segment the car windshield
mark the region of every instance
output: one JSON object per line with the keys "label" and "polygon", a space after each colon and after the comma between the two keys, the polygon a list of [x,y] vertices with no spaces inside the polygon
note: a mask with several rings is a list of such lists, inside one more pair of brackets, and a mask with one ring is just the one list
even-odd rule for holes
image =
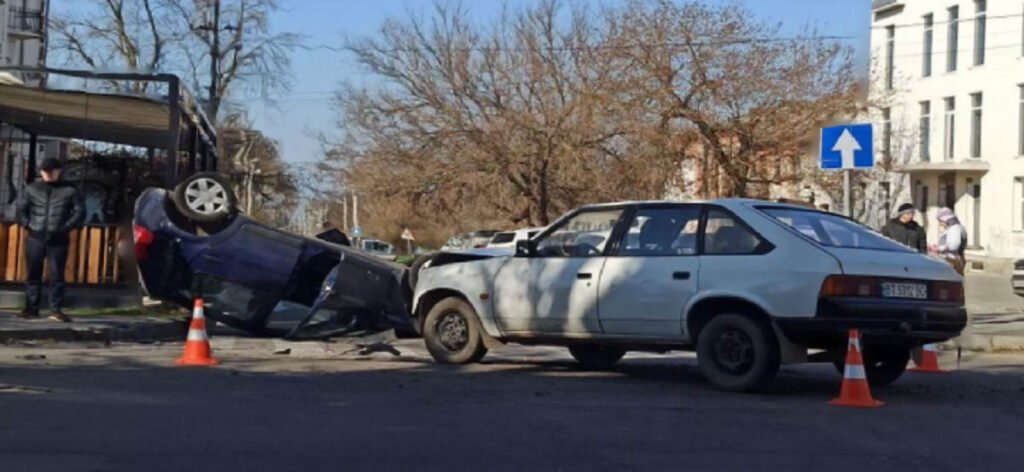
{"label": "car windshield", "polygon": [[515,233],[509,232],[499,233],[492,238],[490,242],[493,244],[505,244],[513,242],[515,238]]}
{"label": "car windshield", "polygon": [[881,250],[903,252],[910,252],[910,249],[879,234],[864,226],[838,215],[816,211],[777,207],[759,207],[758,209],[791,227],[804,236],[826,246],[848,248]]}

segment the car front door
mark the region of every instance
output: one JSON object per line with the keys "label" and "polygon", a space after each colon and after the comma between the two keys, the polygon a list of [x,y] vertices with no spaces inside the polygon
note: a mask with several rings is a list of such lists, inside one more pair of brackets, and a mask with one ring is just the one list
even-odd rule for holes
{"label": "car front door", "polygon": [[529,257],[516,257],[509,260],[496,275],[494,290],[495,316],[502,331],[507,334],[595,334],[601,332],[597,311],[598,283],[605,258],[604,254],[615,227],[623,213],[623,209],[598,209],[578,212],[538,238],[534,253]]}
{"label": "car front door", "polygon": [[639,208],[629,216],[630,222],[617,247],[605,262],[599,284],[600,306],[599,317],[604,333],[645,337],[678,337],[682,335],[682,320],[685,307],[697,290],[700,260],[697,254],[701,207],[697,205],[653,205]]}

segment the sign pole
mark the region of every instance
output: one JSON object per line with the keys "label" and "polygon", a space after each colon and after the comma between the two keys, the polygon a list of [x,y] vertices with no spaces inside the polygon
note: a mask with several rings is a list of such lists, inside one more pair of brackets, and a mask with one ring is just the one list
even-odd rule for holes
{"label": "sign pole", "polygon": [[851,177],[852,169],[846,169],[843,171],[844,177],[843,179],[844,183],[844,209],[848,218],[853,218],[854,216],[852,200],[851,181]]}

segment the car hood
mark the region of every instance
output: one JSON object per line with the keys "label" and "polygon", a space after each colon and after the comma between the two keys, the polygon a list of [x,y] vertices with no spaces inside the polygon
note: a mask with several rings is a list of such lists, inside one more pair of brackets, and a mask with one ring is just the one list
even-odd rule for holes
{"label": "car hood", "polygon": [[456,250],[439,252],[430,259],[429,267],[438,267],[443,265],[502,257],[510,257],[514,255],[514,249],[510,248],[482,248],[478,249]]}
{"label": "car hood", "polygon": [[958,281],[962,279],[951,265],[942,259],[936,257],[910,252],[899,252],[876,250],[827,247],[823,249],[838,259],[842,267],[844,274],[853,275],[880,276],[885,277],[948,281]]}

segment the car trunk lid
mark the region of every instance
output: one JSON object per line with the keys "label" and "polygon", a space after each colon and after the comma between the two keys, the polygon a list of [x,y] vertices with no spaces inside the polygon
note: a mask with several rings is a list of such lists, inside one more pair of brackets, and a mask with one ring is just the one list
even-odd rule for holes
{"label": "car trunk lid", "polygon": [[944,281],[960,281],[960,277],[948,263],[935,257],[911,252],[900,252],[881,250],[832,247],[823,248],[839,260],[844,274],[909,279]]}

